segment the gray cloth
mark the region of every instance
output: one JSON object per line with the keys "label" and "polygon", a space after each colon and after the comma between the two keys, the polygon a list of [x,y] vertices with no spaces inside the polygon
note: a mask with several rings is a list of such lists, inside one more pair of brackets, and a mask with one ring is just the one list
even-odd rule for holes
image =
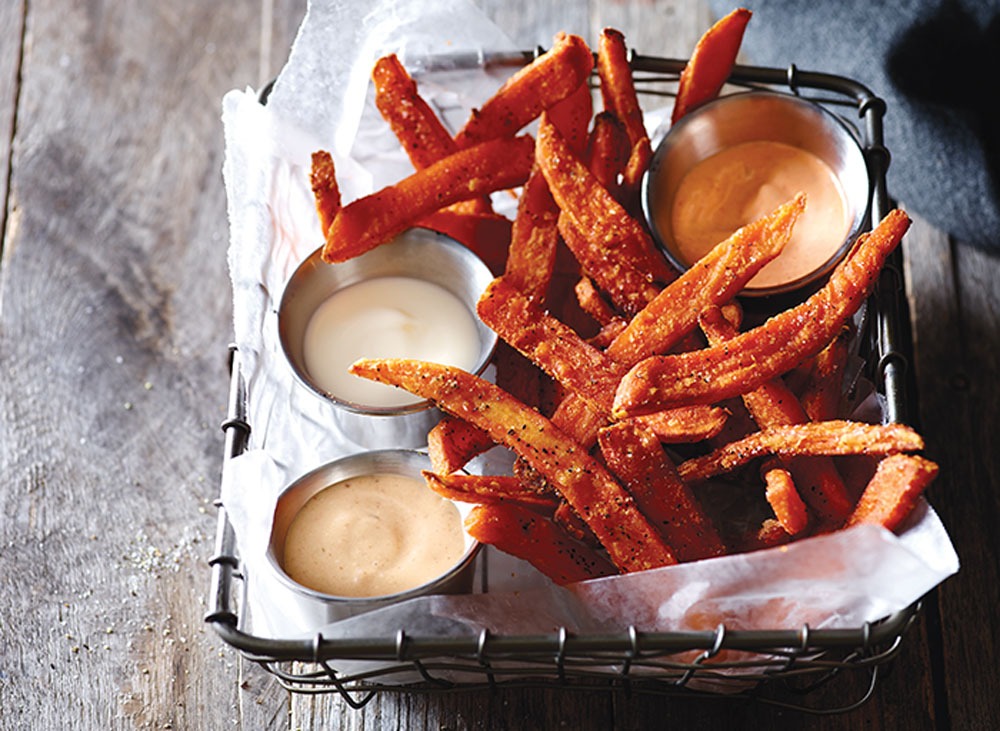
{"label": "gray cloth", "polygon": [[[799,69],[828,72],[856,79],[886,101],[885,143],[893,156],[887,179],[890,195],[957,239],[1000,254],[1000,36],[1000,0],[853,0],[798,2],[794,0],[749,0],[743,5],[754,12],[742,44],[741,60],[754,65],[786,67],[793,62]],[[738,5],[711,0],[712,11],[720,17]]]}

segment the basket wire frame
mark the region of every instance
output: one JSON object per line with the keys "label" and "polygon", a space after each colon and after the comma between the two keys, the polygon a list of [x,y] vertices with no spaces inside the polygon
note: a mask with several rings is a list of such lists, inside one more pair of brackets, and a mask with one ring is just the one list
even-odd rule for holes
{"label": "basket wire frame", "polygon": [[[723,624],[709,632],[643,632],[630,625],[613,634],[576,635],[564,629],[545,635],[502,635],[484,631],[465,637],[414,637],[401,628],[380,637],[345,640],[328,639],[317,633],[310,641],[262,638],[245,631],[245,581],[234,531],[219,500],[215,552],[208,562],[211,569],[209,609],[205,619],[225,642],[269,672],[289,691],[304,694],[337,693],[353,708],[361,708],[380,693],[448,693],[531,687],[554,687],[591,692],[600,689],[633,693],[755,700],[780,707],[820,714],[847,712],[865,703],[875,691],[880,669],[898,654],[904,634],[920,613],[920,601],[880,621],[849,629],[812,630],[808,625],[790,629],[730,631]],[[732,88],[766,88],[809,98],[836,113],[856,133],[867,160],[871,187],[868,227],[891,209],[885,178],[890,159],[881,134],[886,104],[863,85],[844,77],[790,67],[784,69],[736,65],[727,84]],[[862,350],[867,353],[872,378],[885,397],[887,421],[909,423],[911,395],[907,382],[904,281],[898,249],[888,262],[867,305]],[[522,66],[545,51],[539,47],[535,51],[438,55],[406,61],[414,76],[458,69]],[[252,426],[246,420],[246,394],[235,346],[230,347],[231,378],[227,419],[221,424],[225,435],[224,460],[231,460],[246,450]],[[643,96],[673,97],[685,61],[629,53],[637,90]],[[802,700],[847,671],[867,673],[867,682],[854,702],[825,708]],[[353,660],[377,665],[365,669],[341,671],[335,665]],[[739,692],[718,693],[703,688],[719,685]],[[265,86],[260,98],[264,104],[270,88]]]}

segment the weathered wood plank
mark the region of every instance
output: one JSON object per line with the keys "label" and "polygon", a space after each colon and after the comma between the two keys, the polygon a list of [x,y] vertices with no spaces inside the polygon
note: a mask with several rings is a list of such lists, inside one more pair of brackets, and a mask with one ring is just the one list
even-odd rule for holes
{"label": "weathered wood plank", "polygon": [[[222,445],[218,427],[225,407],[225,343],[231,326],[226,264],[227,228],[222,177],[221,95],[256,81],[260,71],[261,5],[259,0],[213,5],[191,2],[157,4],[41,1],[28,3],[17,132],[13,144],[10,209],[2,270],[0,348],[5,375],[0,401],[0,509],[0,561],[4,726],[12,728],[231,728],[238,715],[234,656],[204,627],[205,561],[211,550]],[[3,9],[5,39],[16,32],[16,6]],[[274,45],[288,47],[284,30]]]}
{"label": "weathered wood plank", "polygon": [[928,444],[926,453],[941,464],[941,474],[928,496],[950,531],[963,566],[960,572],[936,592],[941,620],[940,672],[952,728],[988,728],[1000,715],[1000,703],[993,674],[972,669],[988,667],[999,650],[1000,622],[995,611],[1000,602],[1000,537],[994,527],[1000,522],[1000,504],[997,435],[1000,431],[1000,406],[996,386],[1000,373],[997,350],[1000,345],[1000,259],[950,240],[919,220],[914,233],[907,241],[906,260],[915,345],[914,365],[919,397],[921,427]]}
{"label": "weathered wood plank", "polygon": [[[19,90],[19,78],[25,10],[25,2],[11,2],[0,5],[0,207],[6,203],[9,164],[16,114],[16,107]],[[0,210],[0,236],[3,236],[3,224],[6,219],[5,210]]]}

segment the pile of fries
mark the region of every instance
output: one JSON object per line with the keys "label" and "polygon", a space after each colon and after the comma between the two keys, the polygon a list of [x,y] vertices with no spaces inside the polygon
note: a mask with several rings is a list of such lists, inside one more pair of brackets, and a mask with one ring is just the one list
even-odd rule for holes
{"label": "pile of fries", "polygon": [[[513,75],[453,136],[447,131],[395,55],[379,59],[373,71],[377,105],[415,166],[414,174],[370,195],[341,206],[332,157],[322,151],[313,156],[312,183],[329,263],[348,260],[417,225],[447,233],[476,251],[498,275],[479,300],[478,316],[500,335],[495,383],[440,364],[397,359],[358,361],[351,372],[431,399],[447,415],[427,437],[433,468],[424,475],[430,487],[447,498],[476,503],[466,524],[473,537],[529,561],[559,584],[761,548],[866,522],[896,529],[937,472],[937,465],[913,453],[923,448],[921,436],[902,424],[875,425],[843,419],[841,404],[853,316],[874,286],[879,271],[910,225],[905,214],[895,210],[859,241],[816,294],[744,331],[737,294],[761,268],[779,254],[807,202],[801,195],[730,236],[683,274],[671,269],[637,213],[638,187],[652,154],[622,33],[606,28],[595,53],[577,36],[560,34],[551,49]],[[732,68],[750,12],[740,8],[718,22],[701,39],[680,78],[673,121],[717,95]],[[701,486],[723,478],[731,490],[756,495],[766,512],[738,531],[721,519]],[[510,475],[478,475],[462,471],[472,457],[501,444],[517,456]],[[493,210],[490,194],[515,189],[520,197],[513,222]],[[845,458],[869,460],[863,481],[845,479]],[[595,68],[603,109],[594,113],[590,81]],[[523,131],[537,121],[535,137]]]}

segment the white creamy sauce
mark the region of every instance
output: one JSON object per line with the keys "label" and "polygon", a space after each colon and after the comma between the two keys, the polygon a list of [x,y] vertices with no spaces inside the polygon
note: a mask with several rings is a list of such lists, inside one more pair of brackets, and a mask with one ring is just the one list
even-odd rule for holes
{"label": "white creamy sauce", "polygon": [[455,505],[431,491],[422,480],[394,474],[371,474],[345,480],[322,490],[307,501],[288,528],[283,549],[282,567],[291,578],[302,585],[329,595],[347,597],[370,597],[392,595],[424,584],[445,573],[459,562],[465,551],[465,541],[460,514]]}
{"label": "white creamy sauce", "polygon": [[347,370],[359,358],[405,358],[429,361],[471,370],[475,368],[481,346],[474,316],[458,297],[439,285],[411,277],[391,276],[362,281],[336,292],[320,306],[312,316],[305,331],[303,353],[306,370],[319,386],[340,399],[364,406],[379,407],[397,407],[417,403],[420,399],[402,390],[352,375]]}

